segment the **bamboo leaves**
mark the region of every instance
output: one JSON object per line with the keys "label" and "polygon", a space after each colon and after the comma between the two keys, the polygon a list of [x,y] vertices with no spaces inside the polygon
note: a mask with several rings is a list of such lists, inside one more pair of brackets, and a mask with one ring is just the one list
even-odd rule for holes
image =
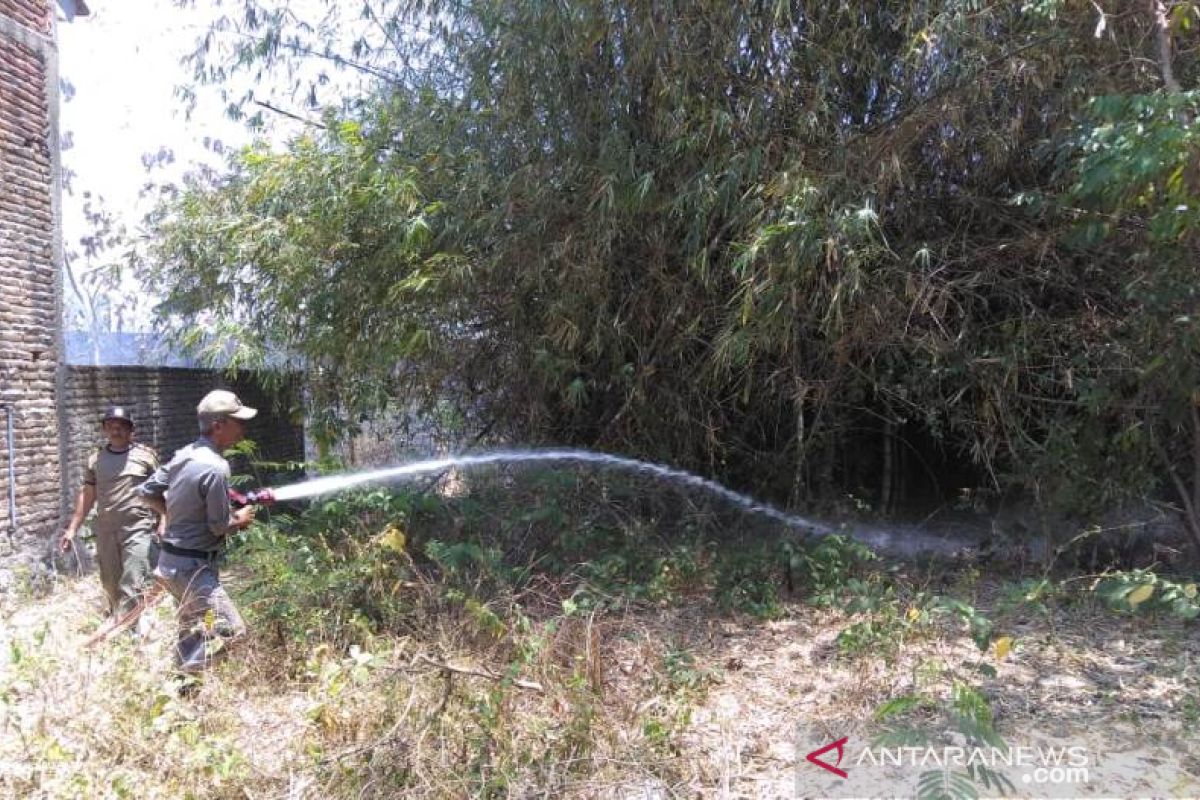
{"label": "bamboo leaves", "polygon": [[[1172,66],[1185,92],[1157,94],[1160,77],[1128,56],[1149,48],[1155,23],[1144,13],[1109,15],[1100,40],[1091,2],[838,4],[663,3],[368,0],[349,12],[330,0],[308,21],[263,0],[241,22],[254,43],[220,69],[275,69],[328,60],[367,76],[364,92],[327,110],[322,124],[277,152],[258,147],[241,154],[219,183],[193,186],[163,216],[154,278],[172,289],[165,311],[193,323],[208,315],[233,321],[260,355],[278,347],[321,365],[331,380],[363,384],[350,396],[374,399],[418,388],[398,372],[476,387],[519,436],[652,452],[682,465],[747,470],[738,480],[771,485],[780,470],[804,470],[777,483],[810,486],[857,474],[855,447],[899,419],[922,419],[943,459],[972,453],[993,483],[1034,484],[1082,505],[1147,489],[1152,436],[1126,442],[1128,408],[1175,397],[1171,425],[1186,422],[1180,394],[1163,391],[1159,371],[1137,384],[1137,356],[1169,342],[1176,361],[1195,351],[1195,326],[1158,324],[1189,315],[1186,258],[1159,260],[1135,242],[1139,224],[1159,243],[1186,252],[1200,217],[1195,160],[1196,54],[1178,50]],[[798,411],[792,394],[798,382],[811,388]]]}

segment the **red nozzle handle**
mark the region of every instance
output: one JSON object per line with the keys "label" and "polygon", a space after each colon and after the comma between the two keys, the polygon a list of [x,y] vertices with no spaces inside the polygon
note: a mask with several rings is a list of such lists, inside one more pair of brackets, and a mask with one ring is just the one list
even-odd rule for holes
{"label": "red nozzle handle", "polygon": [[257,489],[242,493],[230,488],[228,492],[230,499],[233,504],[238,506],[259,505],[269,505],[275,503],[275,498],[272,490],[268,488]]}

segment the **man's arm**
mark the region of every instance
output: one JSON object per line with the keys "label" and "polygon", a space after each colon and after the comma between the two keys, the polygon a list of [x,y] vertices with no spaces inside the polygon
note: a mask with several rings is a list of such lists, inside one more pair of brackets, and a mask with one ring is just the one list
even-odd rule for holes
{"label": "man's arm", "polygon": [[[149,461],[153,468],[150,477],[158,477],[159,471],[163,472],[162,479],[165,486],[166,476],[166,471],[163,464],[159,460],[157,452],[153,448],[145,447],[144,449],[149,456]],[[156,513],[157,518],[155,535],[160,542],[165,532],[166,522],[165,503],[163,503],[164,508],[155,508],[151,507]],[[143,500],[143,505],[147,505]]]}
{"label": "man's arm", "polygon": [[138,487],[139,501],[160,515],[160,525],[159,530],[161,535],[166,514],[165,497],[167,487],[168,473],[166,464],[158,467],[152,475]]}
{"label": "man's arm", "polygon": [[139,502],[152,510],[156,513],[160,515],[160,519],[165,519],[166,512],[165,499],[160,496],[149,496],[143,495],[139,497]]}
{"label": "man's arm", "polygon": [[59,546],[62,551],[68,550],[77,533],[78,529],[94,505],[96,498],[96,489],[93,483],[85,483],[81,488],[77,496],[74,512],[70,520],[67,524],[59,540]]}
{"label": "man's arm", "polygon": [[254,521],[254,508],[249,506],[233,511],[230,502],[227,477],[217,470],[213,470],[203,479],[201,484],[206,503],[209,528],[215,536],[224,537],[236,529],[244,529]]}

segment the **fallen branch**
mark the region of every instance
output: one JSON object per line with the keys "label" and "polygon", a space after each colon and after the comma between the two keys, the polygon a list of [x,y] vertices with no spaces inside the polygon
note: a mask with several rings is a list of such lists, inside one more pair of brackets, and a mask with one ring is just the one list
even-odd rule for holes
{"label": "fallen branch", "polygon": [[[437,661],[420,653],[416,659],[438,668],[453,673],[478,677],[496,681],[506,680],[507,676],[499,675],[489,672],[458,666]],[[539,683],[515,678],[511,678],[512,684],[523,689],[540,692],[544,692],[544,687]]]}

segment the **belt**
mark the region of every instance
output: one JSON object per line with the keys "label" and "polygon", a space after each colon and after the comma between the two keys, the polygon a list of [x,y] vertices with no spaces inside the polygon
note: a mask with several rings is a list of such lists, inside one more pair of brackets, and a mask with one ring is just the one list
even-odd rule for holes
{"label": "belt", "polygon": [[221,551],[203,551],[180,547],[165,541],[161,541],[161,549],[166,552],[175,556],[193,558],[205,560],[211,560],[218,556]]}

